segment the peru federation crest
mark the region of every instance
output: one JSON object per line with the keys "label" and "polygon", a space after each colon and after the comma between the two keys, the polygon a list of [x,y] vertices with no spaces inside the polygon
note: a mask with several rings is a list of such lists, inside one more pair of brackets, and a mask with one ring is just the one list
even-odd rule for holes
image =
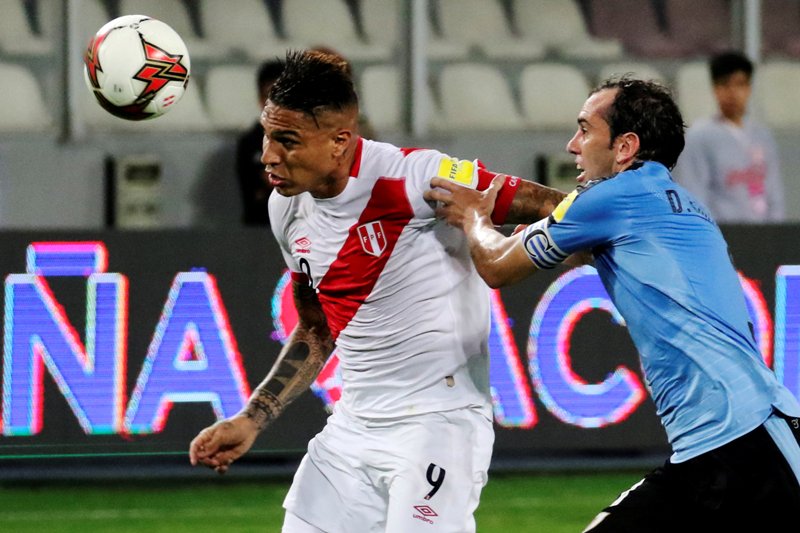
{"label": "peru federation crest", "polygon": [[365,252],[378,258],[386,248],[387,244],[386,238],[380,220],[363,224],[357,227],[358,234],[361,245]]}

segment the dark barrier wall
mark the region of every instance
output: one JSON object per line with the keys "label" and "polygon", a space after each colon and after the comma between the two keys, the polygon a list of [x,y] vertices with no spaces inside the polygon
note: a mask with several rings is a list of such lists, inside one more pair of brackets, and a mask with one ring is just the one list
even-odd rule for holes
{"label": "dark barrier wall", "polygon": [[[196,433],[219,417],[235,414],[269,369],[295,319],[281,256],[268,231],[242,230],[222,232],[33,232],[0,234],[0,267],[5,274],[4,295],[0,461],[88,456],[179,456]],[[568,457],[590,454],[667,454],[667,444],[646,390],[632,342],[591,267],[538,274],[515,287],[494,293],[491,346],[497,458]],[[762,355],[797,396],[800,377],[800,266],[800,247],[795,226],[725,227],[734,261],[741,274]],[[253,457],[297,456],[325,421],[326,406],[338,399],[339,384],[334,356],[309,394],[304,395],[256,442]]]}

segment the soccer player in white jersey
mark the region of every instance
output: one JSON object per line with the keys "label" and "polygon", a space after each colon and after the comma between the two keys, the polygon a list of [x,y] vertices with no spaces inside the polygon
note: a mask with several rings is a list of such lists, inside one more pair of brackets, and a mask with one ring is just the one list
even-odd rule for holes
{"label": "soccer player in white jersey", "polygon": [[[474,515],[487,475],[494,438],[488,376],[489,290],[474,270],[463,233],[435,219],[434,206],[422,198],[435,175],[471,188],[486,189],[496,176],[475,162],[456,160],[434,150],[405,149],[360,138],[357,128],[358,100],[343,59],[317,52],[289,52],[283,73],[272,88],[260,120],[265,130],[263,158],[274,191],[269,204],[271,226],[291,272],[299,323],[272,369],[241,413],[203,429],[190,445],[190,460],[223,472],[251,447],[257,435],[311,384],[336,344],[343,378],[343,393],[324,429],[311,441],[285,501],[284,532],[474,532]],[[543,217],[562,199],[563,193],[507,176],[492,216],[497,224],[541,205]]]}

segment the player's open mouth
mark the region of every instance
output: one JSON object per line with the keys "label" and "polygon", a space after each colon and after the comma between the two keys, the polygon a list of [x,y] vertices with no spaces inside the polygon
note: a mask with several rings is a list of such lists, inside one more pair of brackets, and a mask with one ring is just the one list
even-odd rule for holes
{"label": "player's open mouth", "polygon": [[585,171],[581,165],[576,163],[576,167],[579,172],[580,172],[576,179],[579,183],[583,183],[586,177],[585,175]]}
{"label": "player's open mouth", "polygon": [[267,175],[270,184],[274,187],[280,187],[286,185],[286,180],[283,178],[269,171]]}

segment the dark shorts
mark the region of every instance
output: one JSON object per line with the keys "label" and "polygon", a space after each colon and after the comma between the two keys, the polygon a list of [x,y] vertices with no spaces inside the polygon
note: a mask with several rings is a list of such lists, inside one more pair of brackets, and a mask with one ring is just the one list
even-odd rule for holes
{"label": "dark shorts", "polygon": [[[604,510],[608,515],[588,531],[592,533],[606,533],[715,532],[736,531],[757,532],[800,531],[800,484],[783,455],[766,429],[761,427],[721,447],[682,463],[667,463],[649,474],[640,482]],[[795,431],[795,435],[800,443],[800,431]]]}

